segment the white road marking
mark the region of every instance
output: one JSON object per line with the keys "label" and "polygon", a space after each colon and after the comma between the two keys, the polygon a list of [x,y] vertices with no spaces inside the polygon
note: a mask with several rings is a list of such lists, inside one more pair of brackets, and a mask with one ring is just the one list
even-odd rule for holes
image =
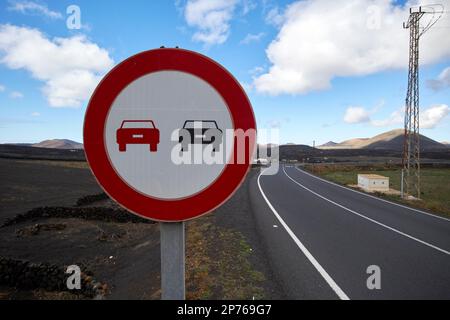
{"label": "white road marking", "polygon": [[260,178],[264,171],[258,176],[257,183],[261,194],[269,207],[272,211],[275,216],[299,248],[332,289],[338,296],[342,300],[350,300],[349,298],[343,291],[336,283],[326,271],[312,255],[309,251],[301,242],[298,238],[281,217],[276,210],[272,205],[266,196],[261,186],[260,182]]}
{"label": "white road marking", "polygon": [[435,218],[450,222],[450,219],[436,215],[428,213],[418,209],[413,208],[393,202],[374,196],[370,195],[366,193],[351,189],[333,182],[327,180],[316,176],[312,174],[305,171],[301,170],[297,167],[294,168],[301,172],[322,181],[339,187],[359,194],[378,200],[387,203],[394,205],[420,213]]}
{"label": "white road marking", "polygon": [[414,237],[399,230],[384,224],[346,207],[327,198],[308,188],[295,180],[287,174],[283,166],[283,171],[288,178],[295,183],[304,189],[310,192],[324,200],[329,202],[347,211],[367,220],[397,233],[410,239],[418,242],[429,247],[448,255],[450,255],[450,252],[446,250],[441,248],[419,239]]}

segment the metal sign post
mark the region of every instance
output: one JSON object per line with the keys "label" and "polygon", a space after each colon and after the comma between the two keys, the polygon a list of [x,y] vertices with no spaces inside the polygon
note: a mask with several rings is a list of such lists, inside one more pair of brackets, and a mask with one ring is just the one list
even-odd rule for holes
{"label": "metal sign post", "polygon": [[185,300],[185,229],[184,222],[176,222],[170,223],[162,222],[160,225],[161,261],[161,298],[164,300]]}

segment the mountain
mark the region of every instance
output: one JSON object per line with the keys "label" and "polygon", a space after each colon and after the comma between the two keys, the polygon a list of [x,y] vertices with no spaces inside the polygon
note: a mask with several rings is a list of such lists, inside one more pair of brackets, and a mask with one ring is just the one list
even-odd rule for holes
{"label": "mountain", "polygon": [[441,144],[443,144],[449,147],[450,147],[450,141],[442,141]]}
{"label": "mountain", "polygon": [[71,140],[65,139],[54,139],[50,140],[45,140],[35,144],[30,145],[33,147],[43,148],[60,149],[83,149],[83,144]]}
{"label": "mountain", "polygon": [[338,145],[338,143],[331,141],[329,141],[319,146],[318,147],[318,148],[327,147],[333,147],[337,145]]}
{"label": "mountain", "polygon": [[[363,148],[372,149],[382,149],[399,150],[403,148],[404,138],[404,129],[396,129],[376,136],[370,139],[370,143]],[[419,143],[422,151],[428,151],[442,149],[446,148],[446,146],[438,142],[423,135],[420,135],[419,139]]]}
{"label": "mountain", "polygon": [[342,147],[353,148],[361,148],[365,146],[370,139],[371,138],[356,138],[352,139],[346,140],[338,144],[338,146]]}
{"label": "mountain", "polygon": [[[403,141],[404,129],[395,129],[375,136],[370,138],[359,138],[347,140],[332,146],[318,147],[324,149],[358,149],[381,150],[402,150],[403,146]],[[421,151],[427,151],[440,150],[448,148],[448,146],[431,139],[423,135],[420,135],[419,144],[420,142]]]}

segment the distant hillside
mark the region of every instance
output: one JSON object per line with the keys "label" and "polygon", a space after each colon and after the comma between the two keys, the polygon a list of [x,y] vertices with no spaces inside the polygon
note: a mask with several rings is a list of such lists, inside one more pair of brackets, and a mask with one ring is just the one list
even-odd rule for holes
{"label": "distant hillside", "polygon": [[[300,159],[310,154],[315,150],[311,147],[306,145],[302,145],[289,143],[284,145],[279,145],[279,159]],[[258,146],[258,158],[262,157],[263,159],[267,155],[271,156],[271,150],[266,150],[271,146],[277,146],[274,144],[269,144],[265,145],[260,143]]]}
{"label": "distant hillside", "polygon": [[71,140],[65,139],[54,139],[50,140],[45,140],[35,144],[30,145],[33,147],[45,148],[58,149],[83,149],[83,144]]}
{"label": "distant hillside", "polygon": [[328,142],[323,144],[319,146],[318,147],[318,148],[327,147],[333,147],[339,144],[337,143],[332,141],[328,141]]}
{"label": "distant hillside", "polygon": [[[318,147],[324,149],[358,149],[381,150],[402,150],[403,146],[403,139],[404,129],[396,129],[375,136],[371,138],[359,138],[347,140],[332,146]],[[422,151],[428,151],[439,150],[448,148],[448,146],[431,139],[423,135],[420,135],[420,146]]]}
{"label": "distant hillside", "polygon": [[[383,149],[398,150],[403,148],[404,138],[404,129],[396,129],[376,136],[370,139],[371,140],[369,144],[364,147],[370,149]],[[420,145],[422,151],[427,151],[446,148],[446,146],[438,142],[423,135],[420,135],[419,141]]]}
{"label": "distant hillside", "polygon": [[354,148],[361,148],[367,145],[367,142],[371,139],[367,138],[356,138],[352,139],[346,140],[336,145],[337,147]]}
{"label": "distant hillside", "polygon": [[78,149],[67,149],[45,148],[41,148],[29,146],[8,144],[0,144],[0,158],[28,159],[55,160],[62,160],[81,161],[85,160],[84,150]]}
{"label": "distant hillside", "polygon": [[279,158],[282,159],[301,159],[305,157],[306,157],[313,152],[314,152],[314,148],[310,147],[311,146],[303,145],[290,144],[288,145],[283,145],[279,146]]}

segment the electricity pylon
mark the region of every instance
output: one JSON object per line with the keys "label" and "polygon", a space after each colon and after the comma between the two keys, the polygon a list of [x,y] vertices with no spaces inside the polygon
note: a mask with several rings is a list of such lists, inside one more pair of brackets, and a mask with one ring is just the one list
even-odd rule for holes
{"label": "electricity pylon", "polygon": [[[420,145],[419,122],[419,40],[421,36],[435,24],[440,17],[435,18],[435,14],[443,14],[443,7],[440,5],[419,7],[415,9],[411,8],[409,18],[407,22],[403,23],[403,27],[410,30],[409,63],[408,82],[407,93],[405,103],[404,135],[403,156],[402,162],[403,168],[403,179],[402,183],[405,187],[406,194],[413,195],[420,199]],[[426,14],[433,14],[433,16],[425,27],[420,26],[420,19]],[[440,12],[435,10],[434,6],[441,6]]]}

